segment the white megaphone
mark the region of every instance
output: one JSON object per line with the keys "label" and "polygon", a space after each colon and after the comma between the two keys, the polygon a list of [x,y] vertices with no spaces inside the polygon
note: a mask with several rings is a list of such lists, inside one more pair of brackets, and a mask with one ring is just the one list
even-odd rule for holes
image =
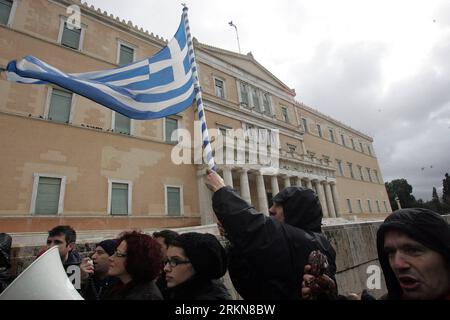
{"label": "white megaphone", "polygon": [[82,296],[79,294],[68,277],[61,261],[58,246],[54,246],[43,254],[37,259],[16,278],[0,295],[0,300],[83,300]]}

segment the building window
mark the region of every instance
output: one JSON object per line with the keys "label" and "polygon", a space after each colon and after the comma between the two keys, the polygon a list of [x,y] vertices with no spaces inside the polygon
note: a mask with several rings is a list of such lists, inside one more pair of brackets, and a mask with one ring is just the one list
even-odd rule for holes
{"label": "building window", "polygon": [[373,211],[372,212],[371,202],[369,198],[367,201],[369,212],[372,213]]}
{"label": "building window", "polygon": [[80,50],[81,46],[81,41],[82,29],[78,29],[73,26],[68,26],[67,22],[63,20],[62,34],[60,40],[61,45],[77,50]]}
{"label": "building window", "polygon": [[63,202],[63,198],[64,194],[63,190],[65,183],[65,177],[50,177],[42,175],[35,175],[35,183],[33,192],[35,200],[34,203],[34,207],[32,207],[32,213],[39,215],[39,214],[46,215],[54,215],[62,213]]}
{"label": "building window", "polygon": [[376,200],[377,210],[380,214],[381,211],[380,206],[379,203],[379,202],[380,201]]}
{"label": "building window", "polygon": [[72,102],[72,93],[52,88],[48,114],[48,119],[59,122],[63,122],[68,123],[70,119],[71,108]]}
{"label": "building window", "polygon": [[335,140],[334,133],[332,129],[329,129],[330,141],[334,143],[335,143]]}
{"label": "building window", "polygon": [[221,98],[225,98],[224,87],[224,81],[220,79],[216,78],[214,78],[215,90],[215,94],[216,96]]}
{"label": "building window", "polygon": [[379,183],[380,183],[380,181],[377,170],[374,170],[374,174],[376,182]]}
{"label": "building window", "polygon": [[127,215],[130,213],[131,195],[131,187],[130,183],[126,182],[112,182],[111,180],[110,187],[110,208],[109,213],[112,215]]}
{"label": "building window", "polygon": [[359,198],[357,201],[360,214],[361,213],[363,213],[362,202]]}
{"label": "building window", "polygon": [[166,186],[166,214],[169,216],[181,216],[182,214],[182,191],[181,187],[173,186]]}
{"label": "building window", "polygon": [[342,164],[342,161],[337,159],[336,159],[338,166],[339,172],[341,176],[344,176],[344,172]]}
{"label": "building window", "polygon": [[303,125],[305,132],[309,132],[308,129],[307,119],[306,118],[302,118]]}
{"label": "building window", "polygon": [[253,107],[257,110],[255,111],[261,112],[261,105],[259,99],[259,93],[258,89],[254,87],[250,87],[251,89],[252,101]]}
{"label": "building window", "polygon": [[319,137],[323,138],[322,137],[322,132],[320,124],[316,124],[317,130]]}
{"label": "building window", "polygon": [[383,201],[386,214],[388,211],[387,205],[386,201]]}
{"label": "building window", "polygon": [[360,148],[362,153],[364,153],[364,150],[363,145],[360,141]]}
{"label": "building window", "polygon": [[354,140],[352,137],[351,140],[352,147],[355,151],[355,148],[356,150]]}
{"label": "building window", "polygon": [[178,143],[178,137],[173,137],[173,140],[172,137],[172,133],[176,130],[178,129],[178,119],[170,118],[165,118],[165,142],[168,143],[174,144]]}
{"label": "building window", "polygon": [[247,108],[249,105],[248,86],[248,84],[244,83],[245,82],[240,82],[240,103],[246,106]]}
{"label": "building window", "polygon": [[341,134],[341,139],[343,147],[344,146],[346,146],[344,134]]}
{"label": "building window", "polygon": [[353,213],[352,209],[351,200],[350,199],[346,199],[349,212],[349,213]]}
{"label": "building window", "polygon": [[348,163],[348,165],[350,173],[351,178],[354,179],[354,175],[352,167],[352,163]]}
{"label": "building window", "polygon": [[360,166],[358,166],[358,169],[360,177],[361,180],[364,181],[363,172],[362,171],[362,167]]}
{"label": "building window", "polygon": [[114,112],[114,131],[119,133],[131,135],[131,119],[117,112]]}
{"label": "building window", "polygon": [[288,110],[287,107],[281,106],[282,116],[283,121],[288,122],[289,122]]}
{"label": "building window", "polygon": [[13,2],[9,0],[0,0],[0,24],[3,25],[8,25],[9,20],[13,4]]}
{"label": "building window", "polygon": [[373,156],[372,155],[372,152],[370,146],[371,145],[367,145],[367,147],[369,155]]}
{"label": "building window", "polygon": [[370,182],[373,182],[370,171],[370,168],[366,168],[366,169],[369,179]]}
{"label": "building window", "polygon": [[118,63],[120,66],[132,63],[133,61],[134,63],[134,58],[135,52],[134,48],[121,44],[119,44],[119,59]]}
{"label": "building window", "polygon": [[264,110],[264,114],[269,115],[267,116],[272,116],[270,97],[269,93],[264,93],[262,96]]}

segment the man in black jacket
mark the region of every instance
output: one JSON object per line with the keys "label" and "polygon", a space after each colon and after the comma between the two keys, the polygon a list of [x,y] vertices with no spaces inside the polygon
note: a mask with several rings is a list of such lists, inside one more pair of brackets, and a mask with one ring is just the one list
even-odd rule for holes
{"label": "man in black jacket", "polygon": [[298,187],[289,187],[282,191],[273,198],[274,205],[269,209],[270,217],[258,212],[230,188],[225,186],[222,178],[215,172],[208,170],[206,178],[206,186],[214,192],[213,199],[213,208],[216,215],[226,232],[231,245],[229,256],[230,261],[229,268],[230,276],[236,289],[244,299],[301,299],[300,288],[304,267],[308,261],[309,254],[315,250],[319,250],[327,256],[329,264],[328,274],[333,278],[336,270],[335,261],[335,251],[321,232],[322,211],[317,195],[311,190]]}

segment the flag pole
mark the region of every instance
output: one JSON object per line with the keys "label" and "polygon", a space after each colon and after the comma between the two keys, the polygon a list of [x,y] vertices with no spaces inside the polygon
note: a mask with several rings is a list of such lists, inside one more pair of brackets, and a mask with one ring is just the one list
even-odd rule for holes
{"label": "flag pole", "polygon": [[217,171],[212,151],[208,131],[203,103],[200,83],[199,82],[197,65],[195,57],[193,44],[191,35],[190,30],[188,16],[188,9],[186,5],[182,3],[183,7],[183,15],[185,24],[185,28],[190,60],[192,68],[192,74],[194,82],[194,86],[196,94],[195,98],[197,107],[199,120],[201,123],[201,130],[204,152],[206,152],[207,161],[208,167],[212,170]]}

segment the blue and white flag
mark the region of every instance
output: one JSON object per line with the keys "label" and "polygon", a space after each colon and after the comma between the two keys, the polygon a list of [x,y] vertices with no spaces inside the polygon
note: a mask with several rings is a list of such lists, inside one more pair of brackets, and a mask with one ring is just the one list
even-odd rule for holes
{"label": "blue and white flag", "polygon": [[21,83],[32,84],[41,84],[52,83],[78,94],[116,111],[130,118],[137,119],[151,119],[160,118],[179,113],[191,105],[195,96],[194,83],[192,75],[192,62],[187,42],[185,20],[185,15],[183,15],[177,32],[172,40],[162,49],[152,57],[114,69],[94,72],[70,74],[65,73],[32,56],[27,56],[18,62],[14,61],[10,62],[7,67],[8,80]]}

